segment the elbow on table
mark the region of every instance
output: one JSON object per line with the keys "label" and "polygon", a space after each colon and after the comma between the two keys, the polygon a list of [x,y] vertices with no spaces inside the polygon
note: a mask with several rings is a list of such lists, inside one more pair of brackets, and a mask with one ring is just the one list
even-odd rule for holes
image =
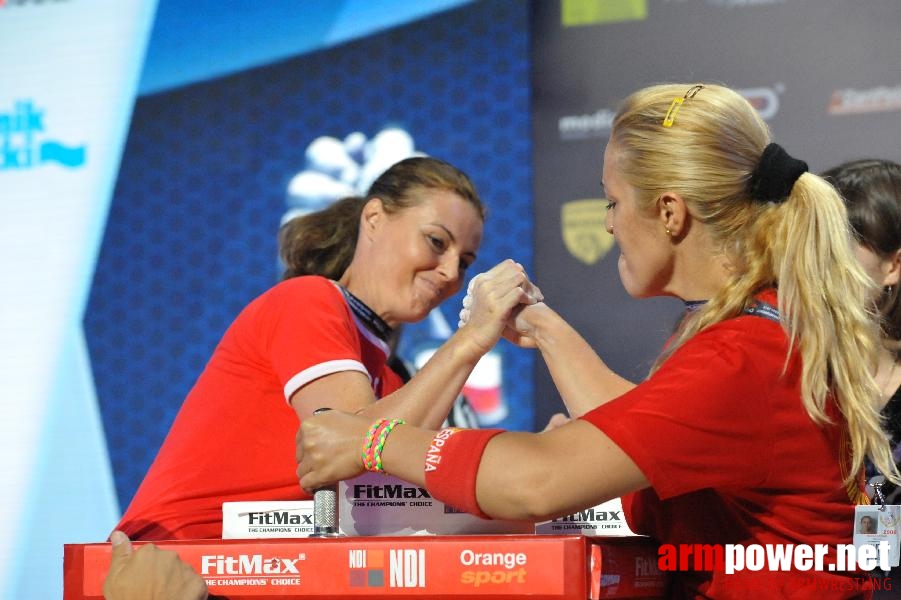
{"label": "elbow on table", "polygon": [[560,494],[558,489],[553,489],[550,478],[538,476],[522,478],[496,485],[495,489],[489,491],[483,496],[480,489],[479,500],[480,506],[484,512],[493,518],[513,520],[539,522],[561,515]]}

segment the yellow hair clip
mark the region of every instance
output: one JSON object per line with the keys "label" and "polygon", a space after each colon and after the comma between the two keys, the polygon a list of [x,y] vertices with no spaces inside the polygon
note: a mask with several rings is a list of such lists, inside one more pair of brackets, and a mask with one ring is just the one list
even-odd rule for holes
{"label": "yellow hair clip", "polygon": [[668,128],[672,126],[677,112],[685,100],[693,98],[705,86],[699,84],[689,88],[682,98],[676,97],[674,98],[666,114],[662,124],[663,126]]}
{"label": "yellow hair clip", "polygon": [[675,116],[684,101],[684,98],[675,97],[672,102],[666,114],[662,124],[663,126],[668,128],[672,126],[675,118]]}

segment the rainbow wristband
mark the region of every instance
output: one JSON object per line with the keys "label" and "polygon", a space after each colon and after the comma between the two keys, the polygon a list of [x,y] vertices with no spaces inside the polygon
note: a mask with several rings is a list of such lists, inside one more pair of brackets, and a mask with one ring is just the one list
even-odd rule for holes
{"label": "rainbow wristband", "polygon": [[363,444],[362,459],[363,465],[366,470],[374,472],[385,473],[382,465],[381,454],[384,448],[385,442],[388,436],[395,427],[406,422],[402,419],[391,419],[381,418],[376,421],[372,425],[364,438]]}
{"label": "rainbow wristband", "polygon": [[486,519],[491,518],[479,508],[476,494],[476,482],[479,465],[486,446],[495,435],[504,432],[500,429],[471,429],[445,428],[438,432],[433,439],[427,452],[424,471],[426,488],[433,497],[449,505]]}
{"label": "rainbow wristband", "polygon": [[374,469],[374,463],[373,456],[375,440],[379,429],[387,422],[387,419],[381,418],[374,422],[364,437],[362,451],[362,462],[365,469],[370,471]]}

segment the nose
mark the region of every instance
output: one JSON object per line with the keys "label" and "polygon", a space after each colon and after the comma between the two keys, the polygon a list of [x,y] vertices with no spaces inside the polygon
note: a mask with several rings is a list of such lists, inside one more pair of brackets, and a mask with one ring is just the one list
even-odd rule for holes
{"label": "nose", "polygon": [[448,283],[450,287],[454,287],[459,286],[461,279],[460,266],[460,257],[454,252],[445,252],[441,259],[436,270],[443,279]]}
{"label": "nose", "polygon": [[605,225],[605,229],[609,234],[613,235],[613,221],[611,211],[608,210],[605,215],[605,219],[604,223]]}

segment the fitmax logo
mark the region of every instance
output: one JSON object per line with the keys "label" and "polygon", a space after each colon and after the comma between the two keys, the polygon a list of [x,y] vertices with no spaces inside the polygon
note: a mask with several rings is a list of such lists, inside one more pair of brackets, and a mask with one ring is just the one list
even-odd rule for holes
{"label": "fitmax logo", "polygon": [[593,507],[587,510],[578,512],[568,516],[554,519],[553,522],[574,522],[597,521],[621,521],[621,511],[595,511]]}
{"label": "fitmax logo", "polygon": [[0,112],[0,171],[27,169],[50,163],[56,163],[69,168],[81,167],[86,161],[86,146],[70,146],[45,137],[45,111],[37,107],[29,100],[15,102],[11,112]]}
{"label": "fitmax logo", "polygon": [[353,495],[354,499],[395,499],[432,498],[425,489],[417,487],[407,487],[400,484],[382,485],[360,484],[353,485]]}
{"label": "fitmax logo", "polygon": [[291,514],[286,511],[268,511],[264,512],[251,512],[248,514],[249,520],[249,525],[313,525],[313,516],[308,514]]}
{"label": "fitmax logo", "polygon": [[265,557],[261,554],[247,555],[242,554],[237,556],[215,555],[202,555],[201,570],[201,575],[276,575],[299,574],[297,563],[303,558]]}

